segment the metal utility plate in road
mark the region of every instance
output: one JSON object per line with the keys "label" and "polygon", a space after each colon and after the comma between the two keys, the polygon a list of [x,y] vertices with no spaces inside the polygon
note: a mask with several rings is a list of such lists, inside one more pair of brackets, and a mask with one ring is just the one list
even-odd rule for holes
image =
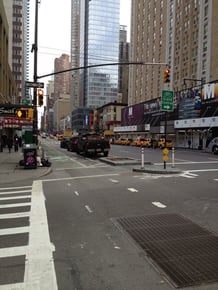
{"label": "metal utility plate in road", "polygon": [[117,218],[116,221],[131,237],[146,253],[153,261],[157,267],[157,266],[164,271],[169,281],[176,287],[186,287],[199,285],[207,283],[218,282],[218,236],[204,228],[194,223],[190,220],[182,216],[175,214],[161,214],[159,215],[150,215],[131,217]]}

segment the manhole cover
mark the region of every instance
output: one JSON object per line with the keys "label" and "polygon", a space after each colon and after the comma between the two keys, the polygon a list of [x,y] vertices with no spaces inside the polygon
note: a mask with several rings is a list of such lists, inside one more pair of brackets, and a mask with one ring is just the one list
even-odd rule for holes
{"label": "manhole cover", "polygon": [[176,214],[162,214],[160,215],[153,215],[132,217],[120,218],[116,219],[119,225],[135,240],[158,267],[162,269],[175,287],[185,287],[198,285],[204,283],[218,282],[218,237],[211,232],[194,223],[188,219]]}

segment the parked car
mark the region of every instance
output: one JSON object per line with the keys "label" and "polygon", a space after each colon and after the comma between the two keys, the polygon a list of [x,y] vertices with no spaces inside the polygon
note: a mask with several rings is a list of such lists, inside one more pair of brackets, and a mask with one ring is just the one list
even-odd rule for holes
{"label": "parked car", "polygon": [[60,148],[68,148],[68,143],[70,140],[70,138],[68,137],[63,137],[63,138],[60,142]]}
{"label": "parked car", "polygon": [[71,152],[77,152],[78,147],[77,146],[79,137],[78,136],[74,136],[70,138],[67,146],[67,150]]}

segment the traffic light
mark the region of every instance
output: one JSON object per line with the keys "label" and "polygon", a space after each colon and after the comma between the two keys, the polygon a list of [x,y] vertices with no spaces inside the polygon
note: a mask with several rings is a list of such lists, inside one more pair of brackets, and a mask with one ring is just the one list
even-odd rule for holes
{"label": "traffic light", "polygon": [[17,109],[16,112],[16,116],[19,118],[28,118],[28,110],[23,108],[19,108],[21,109]]}
{"label": "traffic light", "polygon": [[169,69],[165,69],[164,72],[164,83],[169,83],[170,81],[170,70]]}
{"label": "traffic light", "polygon": [[37,93],[38,95],[38,104],[39,106],[43,106],[43,97],[44,93],[42,89],[38,89]]}
{"label": "traffic light", "polygon": [[28,118],[32,120],[33,120],[34,116],[34,112],[33,108],[29,108],[28,111]]}

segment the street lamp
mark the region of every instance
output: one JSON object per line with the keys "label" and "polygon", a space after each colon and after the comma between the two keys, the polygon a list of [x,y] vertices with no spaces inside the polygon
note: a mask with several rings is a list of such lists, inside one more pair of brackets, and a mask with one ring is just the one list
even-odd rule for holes
{"label": "street lamp", "polygon": [[[33,74],[34,83],[38,82],[37,81],[37,61],[38,43],[38,5],[40,2],[40,0],[36,0],[35,3],[35,38],[33,46],[32,44],[32,48],[31,52],[35,51],[34,52],[34,76]],[[38,138],[37,134],[38,130],[38,125],[37,106],[37,87],[34,87],[33,100],[34,115],[33,124],[33,134],[36,145],[38,144]]]}

